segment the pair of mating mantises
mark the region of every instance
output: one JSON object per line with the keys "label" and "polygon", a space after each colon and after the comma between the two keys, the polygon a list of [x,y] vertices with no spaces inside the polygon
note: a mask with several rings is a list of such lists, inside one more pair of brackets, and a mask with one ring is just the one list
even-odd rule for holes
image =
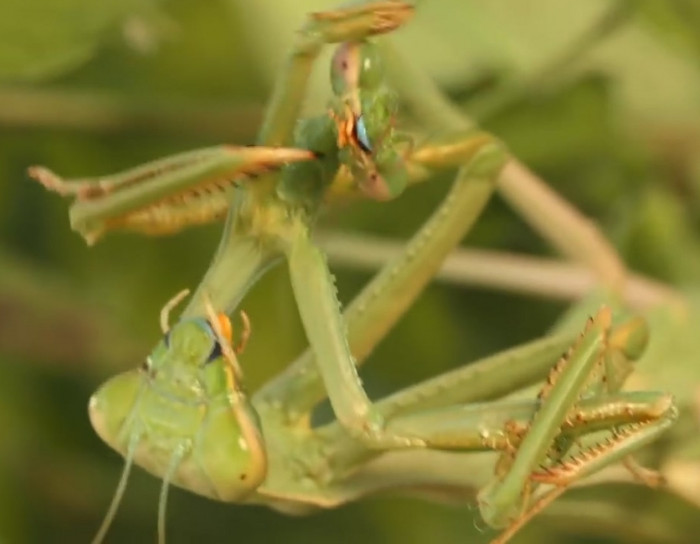
{"label": "pair of mating mantises", "polygon": [[[497,539],[502,542],[575,481],[619,461],[648,483],[657,482],[653,473],[636,465],[629,455],[670,427],[677,413],[670,395],[657,392],[622,392],[623,383],[646,345],[647,327],[641,318],[622,319],[605,306],[589,319],[582,333],[557,333],[442,375],[374,402],[366,396],[356,369],[437,272],[443,260],[467,233],[498,186],[535,227],[569,255],[591,266],[612,292],[623,290],[625,271],[598,232],[552,194],[510,156],[498,140],[468,124],[431,84],[388,48],[367,39],[394,30],[410,18],[414,8],[401,0],[386,0],[310,15],[278,80],[256,146],[211,148],[175,155],[109,177],[65,181],[43,167],[32,168],[30,174],[49,189],[76,199],[70,210],[71,226],[92,243],[110,229],[129,229],[156,235],[227,216],[225,231],[214,260],[179,320],[171,327],[167,313],[181,297],[166,306],[161,316],[163,338],[138,369],[111,378],[90,400],[89,414],[96,432],[127,461],[112,504],[94,542],[102,542],[122,496],[133,462],[163,479],[158,519],[159,538],[164,541],[167,488],[171,483],[216,500],[265,504],[285,512],[302,512],[315,507],[331,507],[379,491],[403,488],[427,495],[474,492],[484,521],[492,527],[508,529]],[[320,208],[335,201],[362,198],[386,200],[399,196],[403,190],[445,168],[457,169],[456,181],[440,206],[394,260],[386,265],[342,314],[324,255],[309,235]],[[308,351],[250,398],[244,392],[238,356],[245,342],[234,342],[229,316],[258,277],[280,258],[286,259],[297,304],[310,346]],[[337,43],[330,70],[334,97],[325,115],[298,120],[309,71],[322,46]],[[416,115],[447,134],[417,147],[394,127],[399,98],[384,85],[385,66]],[[338,420],[312,428],[309,414],[327,396]],[[544,379],[539,395],[522,400],[491,400]],[[496,468],[482,469],[483,456],[469,456],[474,451],[497,451]]]}

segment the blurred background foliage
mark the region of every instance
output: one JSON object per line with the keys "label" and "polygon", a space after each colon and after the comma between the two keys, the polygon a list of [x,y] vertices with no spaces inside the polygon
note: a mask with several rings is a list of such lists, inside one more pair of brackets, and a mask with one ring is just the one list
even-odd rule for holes
{"label": "blurred background foliage", "polygon": [[[183,286],[194,287],[208,265],[221,228],[220,224],[161,239],[114,234],[90,249],[68,227],[66,204],[26,178],[27,165],[44,164],[67,176],[107,173],[170,153],[221,142],[252,143],[276,72],[306,12],[334,7],[328,0],[267,0],[0,0],[0,469],[0,542],[87,542],[109,503],[122,463],[91,431],[85,411],[89,394],[108,376],[139,363],[159,335],[157,317],[161,305]],[[699,0],[651,0],[564,2],[557,0],[444,0],[420,3],[415,19],[395,37],[401,48],[471,114],[508,143],[515,153],[604,229],[633,269],[678,286],[692,287],[700,278],[700,8]],[[409,499],[377,498],[302,519],[287,518],[261,508],[219,504],[173,489],[169,509],[169,542],[455,542],[487,541],[470,507],[449,507]],[[369,391],[376,396],[543,333],[565,306],[520,296],[433,285],[378,350],[364,375]],[[523,542],[691,542],[700,531],[699,510],[676,498],[626,487],[579,491],[554,514],[540,517],[520,538]],[[256,288],[244,304],[254,323],[254,335],[243,362],[249,380],[256,385],[287,364],[305,345],[284,270],[276,268]],[[445,182],[425,184],[391,204],[358,203],[326,216],[326,226],[407,238],[438,201],[447,186]],[[136,470],[109,542],[153,542],[159,482]],[[546,254],[550,251],[496,198],[468,241],[471,246]],[[314,74],[306,109],[322,112],[328,92],[326,54]],[[338,268],[340,295],[347,302],[369,276]]]}

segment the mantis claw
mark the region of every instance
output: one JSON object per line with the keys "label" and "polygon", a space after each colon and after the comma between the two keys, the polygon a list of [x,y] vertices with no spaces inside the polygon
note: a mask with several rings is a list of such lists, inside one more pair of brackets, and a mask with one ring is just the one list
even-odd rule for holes
{"label": "mantis claw", "polygon": [[623,460],[623,464],[633,476],[636,480],[650,488],[655,489],[664,486],[666,483],[666,479],[662,473],[656,470],[650,469],[641,465],[630,455]]}
{"label": "mantis claw", "polygon": [[42,166],[31,166],[26,170],[29,177],[40,183],[46,189],[63,197],[75,196],[78,201],[88,200],[102,196],[109,192],[109,186],[100,182],[80,181],[68,182],[49,169]]}
{"label": "mantis claw", "polygon": [[415,10],[414,6],[400,0],[388,0],[372,2],[362,5],[336,9],[332,11],[316,12],[310,14],[311,19],[320,22],[348,22],[369,15],[371,19],[367,26],[366,31],[368,36],[390,32],[398,28],[412,17]]}
{"label": "mantis claw", "polygon": [[238,344],[234,349],[236,354],[241,354],[245,349],[249,340],[251,332],[251,326],[249,317],[245,311],[241,310],[239,313],[243,324],[240,340]]}

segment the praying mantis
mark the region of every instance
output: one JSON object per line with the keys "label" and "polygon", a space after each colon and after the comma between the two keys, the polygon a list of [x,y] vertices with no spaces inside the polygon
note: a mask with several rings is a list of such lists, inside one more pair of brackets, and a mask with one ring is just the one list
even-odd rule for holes
{"label": "praying mantis", "polygon": [[[171,483],[217,500],[266,504],[282,512],[295,513],[335,506],[375,492],[405,488],[428,497],[460,491],[474,494],[485,522],[495,528],[508,527],[502,541],[573,482],[622,459],[634,474],[655,484],[654,477],[630,460],[630,454],[654,440],[672,424],[677,414],[671,395],[653,391],[622,392],[622,385],[646,345],[646,323],[603,306],[578,333],[563,331],[442,375],[372,403],[365,393],[356,370],[430,280],[449,251],[467,234],[507,171],[522,169],[496,138],[469,125],[408,68],[397,76],[406,78],[404,100],[446,132],[417,146],[394,126],[399,98],[384,85],[384,71],[402,72],[401,63],[389,49],[368,40],[397,29],[414,15],[411,4],[388,0],[311,15],[279,79],[255,146],[209,148],[173,156],[109,177],[66,182],[45,168],[35,167],[30,173],[49,189],[74,198],[70,224],[92,244],[110,229],[127,229],[161,235],[227,216],[224,236],[209,269],[177,322],[170,326],[168,303],[161,317],[164,336],[140,368],[111,379],[90,399],[90,418],[98,434],[127,460],[113,503],[94,541],[103,540],[123,493],[133,462],[163,479],[158,518],[159,536],[164,541],[167,488]],[[331,274],[310,234],[321,207],[349,199],[389,200],[442,169],[457,169],[457,177],[446,199],[395,260],[387,265],[341,315]],[[282,258],[288,263],[293,290],[311,349],[250,398],[244,388],[239,356],[245,341],[235,344],[228,315],[236,311],[244,294],[267,269]],[[507,187],[527,215],[571,255],[590,264],[613,295],[625,284],[624,267],[610,255],[594,230],[570,225],[570,217],[545,194],[526,193]],[[308,73],[322,46],[338,43],[330,71],[334,97],[326,115],[298,121]],[[324,426],[311,426],[310,413],[327,395],[337,420]],[[537,398],[492,400],[545,378]],[[444,463],[445,452],[465,463],[447,475],[425,467]],[[486,468],[479,451],[498,451],[498,461]]]}

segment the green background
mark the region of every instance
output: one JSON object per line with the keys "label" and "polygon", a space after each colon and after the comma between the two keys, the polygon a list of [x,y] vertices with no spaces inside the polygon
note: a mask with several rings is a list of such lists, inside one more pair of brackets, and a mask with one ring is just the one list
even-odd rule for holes
{"label": "green background", "polygon": [[[306,12],[332,8],[331,2],[258,0],[0,0],[0,542],[87,542],[95,532],[118,478],[122,461],[92,433],[85,410],[90,393],[108,376],[139,364],[158,337],[158,310],[178,289],[196,286],[216,246],[220,224],[158,239],[126,234],[110,235],[90,250],[68,226],[66,204],[27,179],[26,167],[41,163],[68,177],[110,173],[159,156],[222,142],[251,143],[254,138],[274,76]],[[413,21],[395,37],[407,56],[433,76],[451,97],[508,143],[513,152],[602,227],[633,269],[675,285],[692,288],[700,277],[700,1],[682,1],[444,0],[420,4]],[[221,505],[173,488],[168,511],[169,542],[325,542],[352,543],[485,542],[494,534],[483,530],[473,505],[448,506],[401,498],[376,498],[305,518],[287,518],[262,508]],[[432,285],[376,352],[362,377],[375,397],[543,333],[565,306],[561,303],[444,285]],[[576,501],[532,523],[515,542],[693,542],[700,529],[700,511],[679,499],[626,486],[572,493]],[[243,363],[252,388],[279,370],[305,346],[285,271],[275,268],[244,302],[255,330]],[[327,214],[322,226],[407,238],[436,204],[449,183],[446,179],[417,187],[392,204],[360,203]],[[136,469],[108,542],[154,542],[158,481]],[[549,255],[551,251],[497,198],[469,237],[469,246]],[[328,91],[326,54],[314,74],[306,106],[309,112],[323,111]],[[337,267],[341,300],[348,302],[369,276]],[[681,395],[691,395],[697,356],[676,363],[688,371]],[[586,34],[594,36],[584,48],[575,45]]]}

